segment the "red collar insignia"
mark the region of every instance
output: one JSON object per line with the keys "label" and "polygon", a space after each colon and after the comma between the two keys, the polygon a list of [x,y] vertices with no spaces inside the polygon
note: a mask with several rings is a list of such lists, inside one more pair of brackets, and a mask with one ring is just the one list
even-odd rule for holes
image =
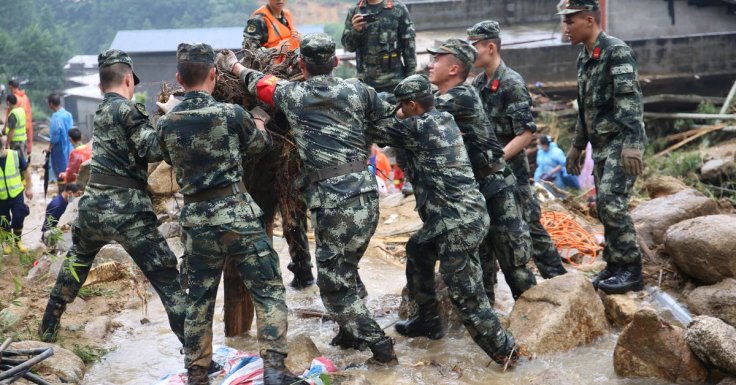
{"label": "red collar insignia", "polygon": [[494,93],[498,91],[500,84],[499,80],[497,79],[492,80],[491,91]]}
{"label": "red collar insignia", "polygon": [[596,47],[593,52],[592,58],[595,60],[599,60],[600,59],[601,49],[600,47]]}

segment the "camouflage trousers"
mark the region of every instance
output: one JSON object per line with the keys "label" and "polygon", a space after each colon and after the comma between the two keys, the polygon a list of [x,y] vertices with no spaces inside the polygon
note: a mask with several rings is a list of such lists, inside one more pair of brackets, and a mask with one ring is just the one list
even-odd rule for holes
{"label": "camouflage trousers", "polygon": [[278,146],[265,154],[257,160],[248,162],[245,182],[248,191],[256,203],[264,213],[263,219],[268,229],[272,226],[278,208],[281,215],[282,221],[283,235],[288,245],[291,262],[288,267],[292,272],[296,272],[300,268],[312,268],[311,259],[307,234],[307,208],[301,191],[297,188],[295,178],[284,178],[283,174],[294,175],[300,175],[301,162],[295,150],[288,159],[282,159],[280,147],[284,145],[283,140],[277,138]]}
{"label": "camouflage trousers", "polygon": [[421,306],[437,301],[434,276],[436,263],[439,258],[440,273],[448,289],[448,293],[455,308],[472,338],[489,355],[493,355],[505,344],[507,333],[502,327],[484,292],[483,277],[478,254],[478,248],[486,235],[488,224],[487,216],[482,219],[460,226],[436,237],[427,242],[419,242],[416,234],[411,237],[406,246],[407,256],[406,272],[408,289],[411,297]]}
{"label": "camouflage trousers", "polygon": [[235,266],[253,299],[257,322],[257,336],[262,357],[268,350],[284,354],[288,354],[287,341],[287,307],[285,301],[285,291],[280,270],[278,257],[267,237],[261,220],[251,220],[234,222],[216,226],[184,227],[184,234],[186,253],[186,272],[188,284],[184,350],[186,367],[198,366],[209,367],[212,355],[212,327],[216,295],[226,259],[231,258],[235,259]]}
{"label": "camouflage trousers", "polygon": [[595,161],[594,172],[594,179],[597,193],[596,200],[598,216],[604,226],[605,246],[603,253],[604,260],[609,263],[628,264],[641,264],[641,251],[638,246],[635,228],[628,210],[628,205],[632,188],[636,180],[636,176],[629,176],[624,173],[619,154],[618,156],[610,156],[603,160]]}
{"label": "camouflage trousers", "polygon": [[369,192],[354,197],[334,208],[316,208],[312,210],[312,219],[316,240],[316,258],[318,274],[317,283],[323,303],[327,311],[339,325],[341,330],[370,346],[385,338],[385,333],[373,318],[356,291],[356,281],[358,265],[366,250],[370,240],[376,229],[378,221],[378,196],[376,192]]}
{"label": "camouflage trousers", "polygon": [[561,257],[556,247],[549,234],[540,222],[541,216],[541,208],[539,203],[533,194],[531,187],[528,183],[518,183],[515,190],[518,203],[522,208],[523,215],[525,220],[529,225],[532,244],[532,257],[542,277],[547,279],[564,274],[567,272],[562,263]]}
{"label": "camouflage trousers", "polygon": [[[72,226],[72,237],[73,245],[60,271],[51,294],[52,299],[68,304],[74,301],[91,268],[96,255],[101,248],[112,241],[119,243],[142,271],[159,296],[166,311],[171,329],[184,344],[185,295],[178,278],[177,260],[157,228],[157,218],[151,210],[132,214],[110,214],[100,215],[94,212],[80,211],[79,216]],[[72,269],[76,273],[78,281],[72,273]]]}
{"label": "camouflage trousers", "polygon": [[488,213],[490,217],[490,225],[488,233],[479,248],[481,265],[483,270],[483,281],[486,293],[491,304],[495,304],[495,295],[494,286],[496,282],[497,268],[497,261],[511,290],[513,298],[517,299],[523,292],[536,285],[536,280],[531,270],[526,266],[531,257],[531,238],[529,232],[529,227],[523,218],[522,212],[516,201],[514,193],[515,178],[508,167],[504,172],[498,172],[487,176],[480,183],[480,190],[486,201]]}

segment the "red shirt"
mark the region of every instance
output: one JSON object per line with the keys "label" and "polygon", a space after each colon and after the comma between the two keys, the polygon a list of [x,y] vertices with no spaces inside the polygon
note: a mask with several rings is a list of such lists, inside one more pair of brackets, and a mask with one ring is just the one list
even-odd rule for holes
{"label": "red shirt", "polygon": [[68,163],[68,166],[65,172],[60,173],[59,177],[64,180],[66,184],[75,183],[78,175],[81,164],[90,159],[92,155],[92,148],[90,143],[78,146],[70,152]]}

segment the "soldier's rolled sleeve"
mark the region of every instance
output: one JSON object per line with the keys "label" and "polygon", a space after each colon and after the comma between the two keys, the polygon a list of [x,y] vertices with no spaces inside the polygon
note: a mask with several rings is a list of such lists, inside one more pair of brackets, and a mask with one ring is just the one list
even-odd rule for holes
{"label": "soldier's rolled sleeve", "polygon": [[349,10],[349,11],[346,17],[344,29],[341,40],[343,47],[349,52],[354,52],[359,48],[362,32],[357,31],[353,28],[352,21],[353,16],[357,13],[358,8],[354,7]]}
{"label": "soldier's rolled sleeve", "polygon": [[508,116],[511,120],[514,133],[516,136],[523,134],[526,130],[530,130],[533,134],[537,129],[531,109],[532,105],[532,101],[527,88],[522,84],[515,84],[513,88],[506,94],[508,99],[506,102]]}
{"label": "soldier's rolled sleeve", "polygon": [[[263,46],[268,40],[268,29],[262,17],[257,16],[248,20],[243,32],[243,48],[245,49],[251,45],[257,47]],[[253,32],[248,32],[250,30]]]}
{"label": "soldier's rolled sleeve", "polygon": [[262,79],[266,75],[256,70],[245,68],[240,72],[239,77],[249,95],[256,95],[257,90],[256,88],[258,81]]}
{"label": "soldier's rolled sleeve", "polygon": [[586,129],[583,124],[584,120],[583,115],[583,111],[584,105],[582,100],[578,96],[577,100],[578,108],[578,112],[577,121],[574,130],[574,136],[572,146],[581,151],[587,146],[588,140]]}
{"label": "soldier's rolled sleeve", "polygon": [[404,66],[404,76],[408,77],[409,76],[415,74],[417,65],[416,50],[415,40],[416,34],[413,22],[407,10],[404,7],[404,14],[399,25],[399,37],[401,40],[401,50]]}
{"label": "soldier's rolled sleeve", "polygon": [[641,90],[639,85],[635,59],[631,50],[628,46],[615,46],[611,53],[610,71],[613,82],[614,104],[614,119],[623,127],[625,148],[635,148],[643,150],[646,140],[643,121],[642,98]]}
{"label": "soldier's rolled sleeve", "polygon": [[158,139],[157,132],[154,128],[148,116],[140,111],[136,106],[131,106],[130,110],[123,116],[124,123],[129,127],[129,134],[138,156],[150,163],[158,162],[163,160],[161,149]]}

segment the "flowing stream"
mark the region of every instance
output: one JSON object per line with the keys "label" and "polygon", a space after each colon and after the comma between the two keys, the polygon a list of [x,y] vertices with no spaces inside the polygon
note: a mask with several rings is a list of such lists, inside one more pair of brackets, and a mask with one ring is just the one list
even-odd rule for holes
{"label": "flowing stream", "polygon": [[[397,342],[396,347],[400,365],[393,368],[357,369],[373,384],[458,384],[479,385],[524,384],[541,372],[551,368],[558,368],[575,383],[617,385],[660,385],[668,382],[649,379],[621,379],[614,373],[612,356],[618,331],[603,337],[592,344],[566,353],[534,359],[504,373],[497,364],[489,364],[490,360],[464,331],[453,331],[440,341],[431,341],[425,338],[409,339],[398,336],[390,325],[396,321],[401,291],[406,279],[400,266],[377,257],[366,257],[361,263],[361,275],[369,291],[368,306],[376,315],[377,320]],[[87,372],[83,385],[109,384],[151,384],[165,374],[183,367],[183,356],[179,354],[180,344],[168,327],[163,309],[157,298],[152,298],[149,303],[146,317],[151,323],[141,324],[142,309],[124,310],[113,320],[123,325],[113,333],[110,344],[115,349]],[[314,318],[300,318],[291,311],[289,319],[289,335],[308,334],[322,353],[340,368],[365,361],[370,355],[369,351],[342,350],[328,344],[336,332],[335,323]],[[256,339],[250,335],[234,338],[225,338],[223,322],[223,292],[221,287],[217,300],[214,324],[214,345],[223,344],[249,352],[258,352]],[[302,292],[287,288],[287,303],[291,310],[300,308],[323,310],[317,288],[313,287]],[[507,286],[501,278],[497,290],[499,311],[508,313],[513,303]],[[281,267],[287,282],[292,278],[286,267],[288,254],[285,242],[276,237],[274,246],[281,256]]]}

